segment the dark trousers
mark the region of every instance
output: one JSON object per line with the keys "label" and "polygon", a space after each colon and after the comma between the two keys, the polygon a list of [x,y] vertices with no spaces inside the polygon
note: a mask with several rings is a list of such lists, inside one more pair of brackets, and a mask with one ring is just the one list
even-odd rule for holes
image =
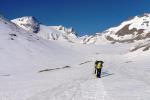
{"label": "dark trousers", "polygon": [[97,69],[97,77],[100,78],[101,78],[101,69]]}

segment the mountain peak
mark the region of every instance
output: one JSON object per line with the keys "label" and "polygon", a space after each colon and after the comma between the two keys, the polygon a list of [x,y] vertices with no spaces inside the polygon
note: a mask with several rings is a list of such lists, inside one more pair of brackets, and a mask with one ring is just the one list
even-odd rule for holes
{"label": "mountain peak", "polygon": [[57,30],[61,30],[67,33],[68,34],[73,34],[77,36],[77,34],[73,28],[74,27],[67,28],[61,25],[57,26],[56,27]]}
{"label": "mountain peak", "polygon": [[39,30],[39,25],[40,23],[39,22],[35,17],[31,16],[24,16],[24,17],[13,19],[15,20],[11,20],[11,21],[19,26],[24,29],[30,32],[37,33]]}
{"label": "mountain peak", "polygon": [[150,13],[144,13],[144,14],[139,17],[150,17]]}

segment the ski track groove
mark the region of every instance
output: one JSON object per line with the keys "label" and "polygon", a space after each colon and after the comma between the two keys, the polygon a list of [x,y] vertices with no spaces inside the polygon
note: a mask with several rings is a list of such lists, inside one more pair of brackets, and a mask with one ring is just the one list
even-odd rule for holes
{"label": "ski track groove", "polygon": [[26,100],[105,100],[105,96],[107,96],[107,94],[105,90],[104,91],[104,86],[102,80],[103,79],[95,79],[97,78],[93,79],[84,80],[72,81],[74,82],[64,84],[52,89],[47,90],[43,92],[39,93],[28,99]]}

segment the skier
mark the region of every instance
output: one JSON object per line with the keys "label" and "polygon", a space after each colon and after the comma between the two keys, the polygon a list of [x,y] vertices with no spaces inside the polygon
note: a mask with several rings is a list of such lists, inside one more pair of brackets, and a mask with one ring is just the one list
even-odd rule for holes
{"label": "skier", "polygon": [[103,65],[104,62],[102,61],[97,61],[96,59],[95,64],[95,73],[98,78],[101,78],[101,72]]}

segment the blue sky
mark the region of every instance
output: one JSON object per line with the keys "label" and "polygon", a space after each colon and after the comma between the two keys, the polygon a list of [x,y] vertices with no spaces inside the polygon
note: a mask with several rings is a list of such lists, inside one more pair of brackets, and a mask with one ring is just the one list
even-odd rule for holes
{"label": "blue sky", "polygon": [[63,25],[67,27],[71,27],[71,26],[81,35],[88,34],[92,34],[96,32],[100,32],[110,27],[115,26],[119,24],[123,21],[127,19],[136,15],[140,15],[144,13],[150,13],[150,0],[1,0],[0,5],[0,13],[1,13],[6,17],[10,19],[12,19],[23,16],[33,16],[37,18],[38,20],[44,24],[49,25]]}

